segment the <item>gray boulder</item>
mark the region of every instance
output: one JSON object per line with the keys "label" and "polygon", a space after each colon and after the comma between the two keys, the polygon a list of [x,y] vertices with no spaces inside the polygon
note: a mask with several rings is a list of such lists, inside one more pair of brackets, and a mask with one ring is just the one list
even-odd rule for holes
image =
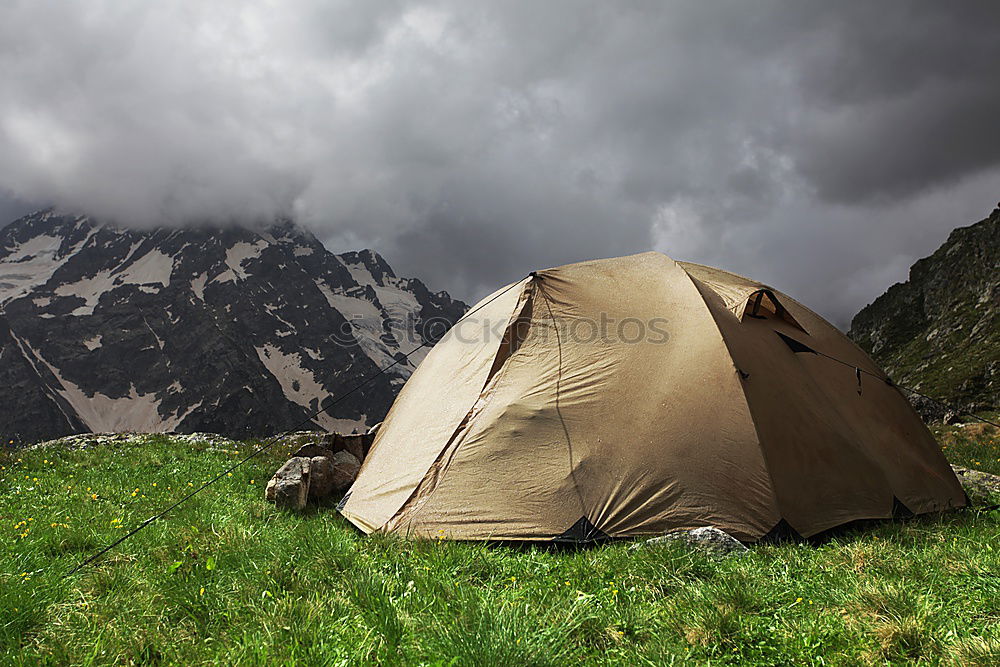
{"label": "gray boulder", "polygon": [[339,451],[334,454],[332,458],[332,486],[334,491],[339,492],[343,492],[350,488],[357,476],[360,469],[360,462],[357,457],[347,451]]}
{"label": "gray boulder", "polygon": [[315,456],[310,458],[309,485],[308,496],[309,500],[316,501],[322,500],[330,496],[335,491],[335,477],[336,473],[333,460],[327,456]]}
{"label": "gray boulder", "polygon": [[715,527],[708,526],[694,529],[675,530],[667,532],[663,535],[646,540],[642,545],[652,545],[668,543],[681,542],[695,549],[715,555],[727,556],[732,555],[739,555],[748,551],[748,548],[739,541],[727,533]]}
{"label": "gray boulder", "polygon": [[305,507],[309,494],[311,459],[304,457],[293,457],[286,462],[275,474],[266,486],[265,498],[280,507],[299,510]]}

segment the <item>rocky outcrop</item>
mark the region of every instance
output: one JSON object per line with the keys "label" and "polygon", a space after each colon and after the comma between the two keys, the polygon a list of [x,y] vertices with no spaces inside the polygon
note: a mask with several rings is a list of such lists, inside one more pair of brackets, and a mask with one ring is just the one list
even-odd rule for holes
{"label": "rocky outcrop", "polygon": [[[260,228],[244,226],[155,229],[130,229],[49,210],[26,216],[0,229],[0,404],[0,439],[23,444],[81,432],[137,431],[214,432],[241,439],[297,427],[360,433],[380,420],[427,348],[402,361],[403,355],[439,337],[465,310],[465,305],[412,279],[397,277],[385,261],[371,250],[334,255],[308,232],[287,221]],[[328,411],[317,414],[325,401],[369,377],[375,378]],[[378,370],[402,359],[384,375]]]}
{"label": "rocky outcrop", "polygon": [[330,499],[339,499],[350,487],[356,478],[363,460],[369,449],[377,431],[377,425],[364,434],[345,435],[341,434],[297,433],[286,436],[286,440],[300,445],[293,455],[274,475],[267,485],[265,492],[265,498],[279,507],[296,510],[304,509],[308,502],[320,503]]}
{"label": "rocky outcrop", "polygon": [[[967,410],[995,409],[1000,406],[1000,211],[999,207],[986,219],[967,227],[955,229],[944,244],[930,256],[914,263],[906,282],[895,285],[854,317],[848,334],[877,361],[896,382]],[[942,419],[946,412],[939,406],[917,399],[916,406],[926,418]]]}

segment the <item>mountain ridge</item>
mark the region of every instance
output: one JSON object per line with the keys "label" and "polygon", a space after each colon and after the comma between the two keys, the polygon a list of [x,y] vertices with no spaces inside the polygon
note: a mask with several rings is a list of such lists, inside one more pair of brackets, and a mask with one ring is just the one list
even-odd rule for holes
{"label": "mountain ridge", "polygon": [[0,417],[0,438],[27,442],[84,430],[211,431],[235,436],[279,431],[305,421],[327,398],[396,361],[400,363],[308,426],[344,430],[362,429],[380,420],[400,387],[427,350],[403,360],[405,354],[442,334],[468,307],[445,292],[433,292],[416,278],[398,278],[383,258],[371,250],[332,254],[310,233],[286,219],[258,229],[238,226],[130,229],[48,209],[18,219],[0,229],[0,361],[6,361],[0,373],[0,397],[9,408]]}
{"label": "mountain ridge", "polygon": [[943,244],[932,254],[914,263],[905,282],[895,284],[852,318],[849,336],[870,354],[899,383],[965,410],[996,409],[1000,404],[1000,209],[1000,205],[988,217],[974,224],[954,229]]}

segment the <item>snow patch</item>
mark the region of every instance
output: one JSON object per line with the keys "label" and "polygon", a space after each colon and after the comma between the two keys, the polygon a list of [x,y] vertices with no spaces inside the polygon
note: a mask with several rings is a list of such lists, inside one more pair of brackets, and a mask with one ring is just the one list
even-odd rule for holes
{"label": "snow patch", "polygon": [[83,341],[83,345],[90,351],[92,351],[101,347],[102,335],[98,335]]}
{"label": "snow patch", "polygon": [[58,268],[64,263],[65,259],[57,259],[56,254],[62,242],[57,236],[41,235],[15,247],[11,253],[0,261],[0,304],[23,295],[32,289],[47,282]]}
{"label": "snow patch", "polygon": [[191,283],[191,288],[194,293],[200,300],[204,301],[204,289],[207,279],[207,273],[202,273],[194,278]]}
{"label": "snow patch", "polygon": [[287,398],[300,405],[308,408],[313,407],[314,402],[327,395],[323,388],[316,380],[312,371],[302,367],[302,359],[298,353],[284,353],[274,345],[266,344],[255,349],[261,362],[265,367],[278,382]]}
{"label": "snow patch", "polygon": [[68,314],[75,316],[91,315],[102,296],[110,290],[123,285],[137,285],[141,291],[155,293],[159,288],[154,286],[159,285],[165,287],[169,285],[174,260],[158,250],[152,250],[122,270],[118,268],[113,271],[105,269],[100,271],[94,276],[82,278],[74,283],[61,285],[55,289],[55,294],[62,296],[76,296],[84,299],[85,303]]}
{"label": "snow patch", "polygon": [[160,401],[154,392],[139,394],[132,383],[128,396],[113,398],[98,392],[89,397],[79,386],[63,377],[59,370],[42,357],[39,351],[28,345],[34,357],[46,366],[61,386],[54,389],[62,396],[91,431],[96,432],[112,432],[135,431],[152,432],[173,430],[183,417],[172,415],[166,418],[161,417],[159,411]]}
{"label": "snow patch", "polygon": [[355,264],[346,262],[341,256],[334,256],[348,271],[354,280],[360,285],[370,285],[375,286],[376,282],[370,271],[369,272],[363,263],[359,263]]}
{"label": "snow patch", "polygon": [[83,298],[86,302],[68,314],[74,316],[91,315],[101,296],[114,287],[114,281],[110,276],[111,271],[105,269],[90,277],[81,279],[74,283],[61,285],[55,289],[54,293],[59,296],[73,296]]}
{"label": "snow patch", "polygon": [[331,416],[324,412],[313,419],[314,422],[326,431],[344,434],[359,433],[365,433],[368,429],[367,421],[368,419],[367,415],[362,415],[361,419],[356,420],[337,418]]}
{"label": "snow patch", "polygon": [[295,257],[308,256],[314,254],[314,248],[299,246],[293,249],[293,253]]}
{"label": "snow patch", "polygon": [[160,284],[163,288],[169,286],[171,274],[173,269],[173,258],[167,255],[158,249],[153,249],[137,260],[128,265],[125,269],[115,274],[115,285],[125,284],[146,285]]}
{"label": "snow patch", "polygon": [[[316,380],[313,372],[303,367],[301,356],[297,353],[285,353],[270,344],[255,348],[262,363],[280,385],[286,398],[310,410],[319,410],[320,402],[328,394]],[[360,420],[339,419],[324,412],[315,417],[314,421],[325,429],[346,432],[356,429],[366,429],[367,416]]]}
{"label": "snow patch", "polygon": [[[334,292],[327,284],[317,281],[317,286],[326,299],[329,305],[341,313],[351,328],[350,332],[362,350],[377,366],[384,367],[395,361],[393,353],[399,351],[398,344],[390,347],[381,339],[384,333],[382,313],[376,305],[365,299]],[[339,343],[346,346],[349,342],[346,336],[334,337]]]}
{"label": "snow patch", "polygon": [[244,279],[246,275],[241,266],[248,260],[258,258],[262,252],[268,245],[267,241],[261,239],[252,244],[244,242],[239,242],[227,250],[225,263],[239,279]]}

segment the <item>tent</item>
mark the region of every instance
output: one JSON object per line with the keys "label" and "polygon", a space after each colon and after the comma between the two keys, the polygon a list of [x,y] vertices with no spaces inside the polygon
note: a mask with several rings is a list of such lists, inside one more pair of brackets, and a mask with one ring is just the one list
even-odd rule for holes
{"label": "tent", "polygon": [[400,391],[340,511],[364,532],[387,532],[416,537],[476,540],[576,541],[650,535],[681,527],[715,526],[748,543],[781,532],[808,537],[850,521],[933,512],[964,506],[965,494],[937,444],[907,400],[863,352],[830,323],[779,291],[737,275],[650,252],[626,257],[583,262],[537,272],[486,297],[433,348]]}

